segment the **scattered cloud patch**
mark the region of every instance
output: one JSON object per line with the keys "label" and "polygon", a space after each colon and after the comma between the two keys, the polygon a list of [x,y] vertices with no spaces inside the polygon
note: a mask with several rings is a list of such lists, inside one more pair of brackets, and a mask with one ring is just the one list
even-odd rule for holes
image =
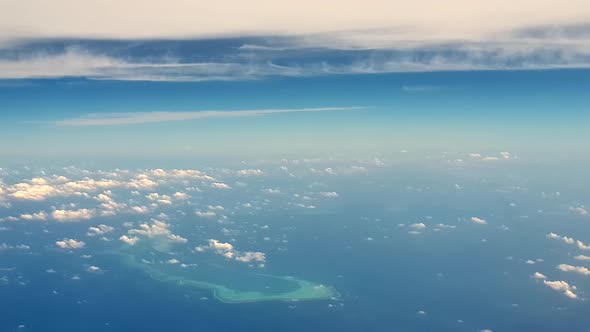
{"label": "scattered cloud patch", "polygon": [[471,222],[476,224],[480,224],[484,225],[487,224],[487,221],[481,218],[477,217],[471,217]]}
{"label": "scattered cloud patch", "polygon": [[85,242],[76,240],[74,239],[64,239],[60,241],[56,241],[56,246],[63,249],[81,249],[85,247]]}

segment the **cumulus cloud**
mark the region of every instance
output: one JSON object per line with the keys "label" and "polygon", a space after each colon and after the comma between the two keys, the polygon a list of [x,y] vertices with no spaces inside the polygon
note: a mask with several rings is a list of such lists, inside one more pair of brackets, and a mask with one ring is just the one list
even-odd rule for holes
{"label": "cumulus cloud", "polygon": [[555,239],[560,240],[567,244],[574,244],[575,242],[576,241],[572,238],[567,237],[565,236],[561,236],[557,234],[553,233],[550,233],[545,236],[549,239]]}
{"label": "cumulus cloud", "polygon": [[218,189],[229,189],[232,188],[228,185],[224,183],[219,182],[215,182],[211,184],[211,187]]}
{"label": "cumulus cloud", "polygon": [[561,292],[567,297],[572,299],[576,299],[578,296],[572,291],[576,291],[576,287],[571,285],[565,281],[553,281],[543,280],[543,283],[550,288],[556,291],[560,291]]}
{"label": "cumulus cloud", "polygon": [[48,219],[49,215],[45,212],[41,211],[42,212],[27,214],[22,214],[20,215],[20,219],[25,220],[30,220],[43,221]]}
{"label": "cumulus cloud", "polygon": [[560,264],[556,267],[560,270],[566,272],[572,272],[580,274],[587,276],[590,276],[590,271],[588,268],[580,266],[576,266],[565,264]]}
{"label": "cumulus cloud", "polygon": [[426,228],[427,226],[423,223],[414,223],[408,226],[410,227],[417,230],[422,230]]}
{"label": "cumulus cloud", "polygon": [[[165,239],[169,243],[185,243],[189,240],[178,235],[172,233],[170,229],[170,225],[165,222],[160,220],[152,219],[152,224],[144,223],[140,224],[138,229],[132,229],[128,230],[128,234],[133,235],[140,235],[145,236],[149,238],[156,238]],[[127,237],[123,238],[119,239],[124,242],[128,242],[130,238]]]}
{"label": "cumulus cloud", "polygon": [[195,214],[196,216],[204,218],[209,218],[217,216],[215,215],[217,214],[213,211],[196,211]]}
{"label": "cumulus cloud", "polygon": [[264,253],[260,252],[244,252],[235,256],[235,260],[237,261],[244,262],[248,263],[253,261],[256,262],[264,263],[266,261],[266,257]]}
{"label": "cumulus cloud", "polygon": [[80,249],[85,247],[85,242],[76,240],[74,239],[64,239],[60,241],[56,241],[56,246],[63,249]]}
{"label": "cumulus cloud", "polygon": [[330,198],[334,198],[339,197],[339,194],[335,192],[320,192],[320,195],[324,197]]}
{"label": "cumulus cloud", "polygon": [[589,213],[585,208],[580,206],[581,207],[570,207],[570,210],[576,214],[580,215],[581,216],[588,216],[589,214]]}
{"label": "cumulus cloud", "polygon": [[241,262],[248,263],[253,262],[264,263],[266,260],[266,255],[261,252],[254,252],[250,251],[242,252],[235,250],[234,246],[230,243],[225,243],[211,238],[208,242],[208,245],[195,247],[195,250],[198,252],[208,251],[209,250],[214,252],[219,255],[223,256],[228,259],[232,259]]}
{"label": "cumulus cloud", "polygon": [[99,267],[92,265],[87,268],[88,273],[89,272],[96,273],[102,272],[102,271]]}
{"label": "cumulus cloud", "polygon": [[476,224],[487,224],[487,221],[481,218],[477,217],[471,217],[471,222],[475,223]]}
{"label": "cumulus cloud", "polygon": [[78,210],[56,210],[52,211],[51,215],[53,219],[59,222],[73,222],[83,220],[87,220],[93,218],[95,214],[94,210],[84,209],[80,209]]}
{"label": "cumulus cloud", "polygon": [[578,255],[574,257],[574,259],[584,261],[590,261],[590,256],[582,255]]}
{"label": "cumulus cloud", "polygon": [[189,195],[187,193],[181,192],[175,192],[173,195],[174,198],[178,200],[185,200],[189,199]]}
{"label": "cumulus cloud", "polygon": [[577,245],[578,249],[585,250],[590,250],[590,246],[579,240],[576,240],[570,237],[562,236],[559,235],[554,233],[550,233],[545,236],[549,239],[554,239],[562,241],[567,244],[573,245]]}
{"label": "cumulus cloud", "polygon": [[545,279],[548,278],[544,275],[538,272],[535,272],[533,275],[534,278],[537,279]]}
{"label": "cumulus cloud", "polygon": [[120,238],[119,236],[119,240],[129,245],[135,245],[139,240],[139,238],[135,236],[129,237],[131,236],[123,235]]}
{"label": "cumulus cloud", "polygon": [[130,208],[130,212],[137,214],[145,214],[149,212],[150,211],[148,207],[144,206],[133,206],[131,207]]}
{"label": "cumulus cloud", "polygon": [[172,203],[171,197],[167,195],[161,195],[157,193],[150,193],[150,194],[146,196],[146,198],[156,203],[163,205],[171,205]]}
{"label": "cumulus cloud", "polygon": [[88,236],[96,236],[103,235],[110,232],[114,231],[114,227],[103,224],[101,224],[95,227],[89,227],[88,232],[85,234]]}
{"label": "cumulus cloud", "polygon": [[238,175],[241,176],[247,177],[250,176],[259,176],[264,175],[264,172],[262,170],[258,169],[242,169],[237,172]]}

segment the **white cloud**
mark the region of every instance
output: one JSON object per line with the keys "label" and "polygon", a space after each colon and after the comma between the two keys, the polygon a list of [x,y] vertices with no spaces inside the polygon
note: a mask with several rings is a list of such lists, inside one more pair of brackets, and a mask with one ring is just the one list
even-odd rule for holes
{"label": "white cloud", "polygon": [[334,198],[339,197],[338,193],[334,192],[320,192],[320,195],[324,197],[330,198]]}
{"label": "white cloud", "polygon": [[152,224],[143,223],[139,225],[139,229],[131,229],[127,232],[130,234],[134,234],[143,235],[149,237],[164,236],[170,234],[169,224],[163,221],[152,219]]}
{"label": "white cloud", "polygon": [[560,264],[556,267],[560,270],[566,272],[572,272],[580,274],[587,276],[590,276],[590,271],[588,268],[580,266],[574,266],[566,264]]}
{"label": "white cloud", "polygon": [[576,290],[576,287],[571,285],[565,281],[552,281],[544,280],[543,283],[547,286],[556,291],[564,292],[562,293],[569,298],[576,299],[578,296],[572,291]]}
{"label": "white cloud", "polygon": [[92,265],[88,267],[87,270],[89,272],[95,273],[102,272],[102,271],[99,267]]}
{"label": "white cloud", "polygon": [[231,187],[225,183],[215,182],[211,184],[211,187],[218,189],[230,189]]}
{"label": "white cloud", "polygon": [[139,238],[135,236],[131,237],[130,237],[126,235],[122,235],[119,239],[121,241],[129,245],[135,245],[139,240]]}
{"label": "white cloud", "polygon": [[427,226],[423,223],[414,223],[408,226],[410,227],[417,230],[422,230],[426,228]]}
{"label": "white cloud", "polygon": [[92,210],[86,209],[80,209],[78,210],[56,210],[52,211],[51,215],[53,219],[59,222],[69,222],[92,219],[96,213]]}
{"label": "white cloud", "polygon": [[537,279],[545,279],[548,278],[544,275],[538,272],[535,272],[533,275],[534,278]]}
{"label": "white cloud", "polygon": [[204,212],[200,211],[196,211],[195,214],[196,216],[204,218],[208,218],[215,217],[216,215],[216,213],[212,211],[206,211]]}
{"label": "white cloud", "polygon": [[588,216],[589,214],[587,210],[583,207],[570,207],[570,210],[575,213],[581,216]]}
{"label": "white cloud", "polygon": [[258,169],[244,169],[240,170],[236,173],[240,176],[246,176],[244,177],[253,176],[259,176],[264,175],[264,172],[262,170]]}
{"label": "white cloud", "polygon": [[244,252],[237,251],[232,244],[228,243],[221,242],[214,239],[210,239],[207,246],[199,246],[194,248],[198,252],[203,252],[209,250],[213,251],[217,254],[222,256],[228,259],[232,259],[241,262],[247,263],[252,262],[265,263],[266,259],[265,253],[248,251]]}
{"label": "white cloud", "polygon": [[264,253],[260,252],[244,252],[235,256],[235,260],[237,261],[244,262],[248,263],[253,261],[263,263],[266,261],[266,257]]}
{"label": "white cloud", "polygon": [[471,222],[475,223],[476,224],[487,224],[487,221],[481,218],[475,217],[471,217]]}
{"label": "white cloud", "polygon": [[[204,111],[179,111],[173,112],[169,111],[155,112],[114,113],[108,114],[91,114],[78,118],[61,120],[54,122],[55,125],[62,126],[106,126],[127,125],[181,121],[198,120],[212,118],[228,118],[265,116],[275,114],[309,112],[348,111],[362,109],[358,107],[325,107],[321,108],[278,109],[246,110],[220,111],[202,110]],[[249,174],[254,170],[244,170]]]}
{"label": "white cloud", "polygon": [[590,261],[590,256],[582,255],[578,255],[574,257],[574,259],[584,261]]}
{"label": "white cloud", "polygon": [[[335,0],[325,0],[320,3],[310,0],[285,3],[280,3],[257,0],[245,3],[226,0],[206,3],[175,0],[150,2],[149,6],[138,0],[122,2],[114,0],[84,3],[65,0],[55,0],[50,3],[42,2],[16,2],[11,4],[10,11],[3,11],[0,16],[3,27],[0,31],[0,47],[8,47],[22,38],[63,38],[126,39],[175,38],[224,36],[279,35],[319,35],[318,39],[309,42],[327,42],[322,34],[330,33],[332,43],[345,44],[359,48],[409,40],[474,40],[524,26],[557,24],[571,22],[587,22],[590,18],[590,10],[585,0],[570,0],[567,6],[555,0],[540,2],[534,0],[483,2],[476,2],[465,0],[452,0],[442,3],[435,0],[422,0],[410,2],[372,0],[343,2]],[[350,31],[352,26],[359,31]],[[113,15],[113,8],[118,12]]]}
{"label": "white cloud", "polygon": [[149,212],[149,208],[145,206],[132,206],[131,208],[130,206],[130,211],[137,214],[145,214]]}
{"label": "white cloud", "polygon": [[590,250],[590,246],[579,240],[576,240],[572,238],[564,236],[561,236],[557,234],[553,233],[550,233],[545,236],[549,239],[553,239],[560,240],[567,244],[573,245],[575,244],[579,249],[584,250]]}
{"label": "white cloud", "polygon": [[[130,229],[127,234],[134,235],[141,235],[145,236],[149,238],[156,238],[165,239],[169,243],[174,243],[183,244],[189,241],[185,238],[180,236],[172,233],[170,229],[170,225],[165,222],[160,220],[152,219],[152,224],[143,223],[139,225],[139,228],[135,229]],[[122,238],[121,236],[120,240],[127,243],[131,244],[128,237]],[[138,241],[130,240],[136,242]]]}
{"label": "white cloud", "polygon": [[569,244],[574,244],[575,242],[576,241],[572,238],[570,238],[565,236],[561,236],[554,233],[550,233],[545,236],[549,239],[553,239],[562,240],[564,243]]}
{"label": "white cloud", "polygon": [[233,245],[229,243],[224,243],[214,239],[210,239],[209,242],[209,247],[217,251],[225,252],[226,251],[233,251]]}
{"label": "white cloud", "polygon": [[59,247],[63,249],[80,249],[85,247],[85,242],[81,241],[78,241],[74,239],[63,239],[65,240],[58,241],[57,240],[55,244]]}
{"label": "white cloud", "polygon": [[181,192],[177,192],[173,194],[173,197],[178,200],[185,200],[189,199],[189,195],[187,193]]}
{"label": "white cloud", "polygon": [[96,227],[89,227],[88,232],[85,234],[88,236],[94,236],[103,235],[110,232],[114,231],[114,227],[109,226],[104,224],[101,224]]}
{"label": "white cloud", "polygon": [[171,205],[172,203],[171,197],[167,195],[161,195],[157,193],[151,193],[148,195],[146,195],[146,198],[156,203],[163,205]]}
{"label": "white cloud", "polygon": [[167,239],[171,241],[171,242],[183,244],[188,242],[189,241],[185,238],[181,236],[174,234],[169,234],[167,237]]}
{"label": "white cloud", "polygon": [[16,245],[9,245],[5,243],[1,243],[0,246],[0,251],[11,250],[11,249],[22,250],[29,250],[30,248],[30,246],[22,244]]}
{"label": "white cloud", "polygon": [[45,212],[41,211],[41,212],[29,214],[22,214],[20,215],[20,219],[25,220],[34,220],[43,221],[48,219],[49,215]]}

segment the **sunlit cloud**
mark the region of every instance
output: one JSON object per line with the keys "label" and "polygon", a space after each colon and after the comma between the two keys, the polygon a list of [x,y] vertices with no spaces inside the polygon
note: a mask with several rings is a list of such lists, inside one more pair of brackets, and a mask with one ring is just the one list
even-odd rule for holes
{"label": "sunlit cloud", "polygon": [[[276,114],[307,112],[350,111],[364,109],[363,107],[323,107],[319,108],[281,109],[245,110],[223,111],[204,111],[174,112],[170,111],[154,112],[116,113],[102,114],[91,114],[77,118],[61,120],[52,123],[59,126],[106,126],[129,125],[178,121],[182,121],[199,120],[213,118],[227,118],[250,117],[264,116]],[[252,173],[251,171],[246,173]]]}

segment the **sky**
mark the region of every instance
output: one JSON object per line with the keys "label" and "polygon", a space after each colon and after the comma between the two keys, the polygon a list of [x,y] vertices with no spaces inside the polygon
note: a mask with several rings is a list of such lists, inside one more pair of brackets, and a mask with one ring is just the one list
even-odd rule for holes
{"label": "sky", "polygon": [[583,1],[571,2],[566,6],[556,1],[483,2],[391,1],[300,2],[280,5],[272,1],[226,2],[150,1],[104,2],[88,4],[62,0],[49,3],[41,1],[6,3],[0,17],[0,88],[2,114],[0,152],[12,160],[27,158],[109,158],[163,156],[235,157],[304,154],[318,155],[335,154],[365,155],[394,153],[403,150],[502,151],[510,149],[536,155],[563,153],[584,159],[588,146],[587,115],[590,55],[590,7]]}
{"label": "sky", "polygon": [[527,0],[513,1],[434,0],[210,1],[168,0],[84,1],[0,0],[0,297],[11,303],[0,315],[0,331],[133,331],[137,330],[296,331],[587,331],[589,325],[590,197],[587,184],[590,155],[590,1]]}

